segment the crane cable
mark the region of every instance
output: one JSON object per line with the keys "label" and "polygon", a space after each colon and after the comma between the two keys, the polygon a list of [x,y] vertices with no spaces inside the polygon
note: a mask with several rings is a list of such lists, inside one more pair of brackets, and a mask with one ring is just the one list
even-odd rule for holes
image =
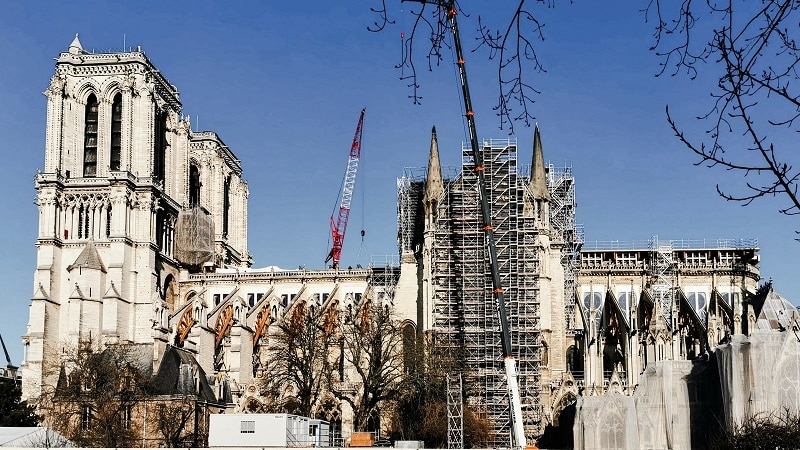
{"label": "crane cable", "polygon": [[355,259],[356,267],[361,267],[360,261],[360,257],[365,246],[365,208],[366,210],[365,202],[366,184],[365,167],[363,155],[361,155],[359,159],[360,159],[360,171],[364,180],[361,184],[362,187],[361,192],[361,243]]}

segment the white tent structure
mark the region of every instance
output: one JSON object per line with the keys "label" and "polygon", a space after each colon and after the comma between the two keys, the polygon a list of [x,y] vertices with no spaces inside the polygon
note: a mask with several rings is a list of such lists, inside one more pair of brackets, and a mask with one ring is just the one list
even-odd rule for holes
{"label": "white tent structure", "polygon": [[72,443],[57,432],[47,427],[0,427],[0,447],[33,448],[68,447],[73,447]]}

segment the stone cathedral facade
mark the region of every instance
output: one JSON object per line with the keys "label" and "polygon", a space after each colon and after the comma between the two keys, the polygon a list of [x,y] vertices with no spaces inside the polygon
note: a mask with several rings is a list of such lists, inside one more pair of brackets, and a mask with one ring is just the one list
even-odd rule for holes
{"label": "stone cathedral facade", "polygon": [[[207,261],[216,266],[248,267],[251,261],[247,248],[247,187],[239,161],[214,132],[192,132],[188,118],[183,116],[178,92],[141,52],[92,54],[83,50],[77,35],[68,50],[57,57],[55,73],[45,93],[48,100],[44,168],[36,177],[37,202],[39,213],[36,268],[28,331],[25,336],[24,393],[29,397],[38,395],[44,383],[52,383],[43,364],[58,359],[59,349],[80,339],[98,339],[105,343],[122,342],[151,345],[154,361],[172,341],[169,317],[180,303],[180,273],[176,253],[181,252],[180,238],[189,243],[188,252],[211,254]],[[181,221],[196,222],[197,227],[184,227],[184,236],[177,232]]]}
{"label": "stone cathedral facade", "polygon": [[[259,401],[258,380],[269,352],[269,336],[291,311],[317,308],[331,315],[373,301],[394,309],[406,333],[432,336],[435,349],[464,362],[465,403],[490,419],[495,447],[507,446],[510,440],[510,416],[484,232],[470,150],[462,147],[462,166],[454,171],[440,166],[437,136],[433,131],[427,169],[398,179],[398,244],[401,267],[308,270],[254,269],[247,245],[248,188],[239,160],[215,132],[192,130],[176,89],[140,50],[114,53],[87,53],[76,36],[66,52],[60,54],[46,94],[47,110],[44,167],[35,180],[39,218],[37,256],[23,366],[23,395],[32,399],[56,383],[58,362],[65,348],[81,340],[133,344],[144,350],[154,372],[162,373],[165,353],[191,363],[180,374],[203,375],[221,408],[238,412]],[[591,448],[654,446],[670,441],[693,444],[687,417],[690,406],[730,422],[747,414],[749,397],[758,399],[761,410],[787,405],[800,412],[800,382],[794,370],[800,350],[792,333],[800,328],[794,308],[760,281],[757,242],[748,240],[664,241],[586,245],[575,221],[575,180],[569,172],[546,165],[538,126],[529,167],[519,163],[515,139],[484,140],[482,146],[513,351],[518,362],[525,431],[531,442],[572,442],[574,420],[576,445]],[[763,370],[750,387],[722,387],[736,399],[734,409],[707,405],[681,377],[692,372],[694,361],[726,360],[729,375],[764,364],[769,353],[783,377],[784,400],[773,398]],[[352,432],[352,409],[327,396],[316,411],[340,433]],[[627,417],[638,417],[637,423],[664,423],[675,410],[677,429],[636,430],[625,424]],[[737,352],[751,343],[767,348],[742,370]],[[684,403],[668,404],[653,400],[675,392]],[[338,382],[356,384],[345,367]],[[615,405],[614,414],[603,414],[608,404]]]}
{"label": "stone cathedral facade", "polygon": [[[364,307],[371,302],[396,307],[398,311],[414,309],[394,303],[393,289],[399,272],[391,267],[308,270],[286,270],[273,266],[255,269],[247,247],[248,188],[240,161],[215,132],[192,130],[188,117],[184,117],[178,91],[140,50],[114,53],[89,53],[83,49],[77,35],[67,50],[57,57],[55,72],[45,93],[47,104],[45,167],[35,178],[39,216],[37,260],[27,333],[22,337],[26,351],[23,366],[23,395],[29,399],[54,390],[60,381],[62,356],[82,340],[104,345],[119,343],[135,346],[154,374],[169,374],[177,387],[206,386],[204,400],[228,411],[251,410],[262,402],[260,380],[271,352],[270,338],[284,319],[300,311],[325,310],[328,317],[339,317],[338,311]],[[318,405],[317,416],[329,420],[338,439],[352,429],[352,409],[327,395]],[[341,384],[355,383],[347,366],[337,375]],[[157,436],[142,436],[142,440],[158,445]]]}

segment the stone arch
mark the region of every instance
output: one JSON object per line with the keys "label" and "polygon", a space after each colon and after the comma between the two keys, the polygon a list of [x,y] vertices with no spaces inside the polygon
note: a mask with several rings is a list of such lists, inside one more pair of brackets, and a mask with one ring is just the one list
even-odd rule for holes
{"label": "stone arch", "polygon": [[572,344],[567,348],[566,357],[567,368],[570,373],[572,373],[575,379],[583,379],[584,375],[584,356],[576,344]]}
{"label": "stone arch", "polygon": [[121,80],[114,78],[108,80],[99,87],[99,91],[101,92],[101,100],[104,100],[110,103],[115,95],[122,92]]}
{"label": "stone arch", "polygon": [[336,399],[330,394],[326,394],[317,408],[315,415],[318,419],[326,420],[330,425],[330,434],[331,440],[334,446],[342,447],[342,407],[341,402]]}
{"label": "stone arch", "polygon": [[174,277],[172,274],[168,274],[165,279],[163,284],[164,288],[162,298],[170,312],[174,312],[175,311],[178,298],[178,293],[176,289],[176,282]]}
{"label": "stone arch", "polygon": [[189,290],[184,297],[184,301],[183,303],[184,305],[193,301],[198,296],[198,292],[194,290]]}
{"label": "stone arch", "polygon": [[189,207],[193,207],[200,206],[201,202],[201,188],[202,184],[201,165],[195,158],[191,158],[189,162],[187,175],[188,179],[188,190],[187,195]]}
{"label": "stone arch", "polygon": [[558,394],[558,395],[553,403],[552,412],[552,422],[554,426],[560,426],[560,417],[566,408],[576,405],[577,401],[577,390],[574,385]]}
{"label": "stone arch", "polygon": [[577,391],[573,382],[570,388],[565,389],[565,384],[562,384],[551,407],[549,422],[544,428],[544,432],[536,443],[543,448],[571,448],[575,447],[573,429],[576,421],[577,411]]}
{"label": "stone arch", "polygon": [[73,90],[73,97],[75,101],[84,106],[90,94],[94,94],[97,98],[99,102],[102,98],[101,89],[90,79],[86,79],[81,83],[76,86]]}
{"label": "stone arch", "polygon": [[417,338],[416,324],[410,320],[404,320],[400,325],[402,339],[403,359],[404,370],[407,374],[413,369],[419,345]]}

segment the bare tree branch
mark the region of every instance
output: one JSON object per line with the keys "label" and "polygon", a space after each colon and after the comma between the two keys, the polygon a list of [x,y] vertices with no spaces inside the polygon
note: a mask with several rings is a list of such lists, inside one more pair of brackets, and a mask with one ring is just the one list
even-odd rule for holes
{"label": "bare tree branch", "polygon": [[[544,24],[534,12],[536,7],[554,8],[556,0],[518,0],[512,9],[508,6],[491,5],[496,10],[501,8],[508,11],[498,26],[485,16],[478,16],[474,52],[486,49],[488,60],[496,61],[498,98],[494,109],[499,119],[500,129],[507,127],[513,134],[515,122],[520,122],[528,127],[535,118],[531,106],[540,92],[529,79],[529,72],[538,73],[546,72],[538,56],[536,44],[544,40]],[[401,70],[400,79],[407,82],[412,92],[409,97],[414,104],[420,104],[422,99],[417,70],[417,50],[423,50],[429,71],[443,63],[443,49],[450,49],[448,38],[451,28],[446,12],[453,8],[465,17],[470,17],[456,0],[413,0],[415,6],[406,13],[411,17],[411,29],[407,36],[403,36],[402,59],[396,67]],[[376,32],[383,31],[390,25],[395,24],[396,20],[390,17],[385,0],[380,0],[380,5],[370,9],[379,18],[367,29]]]}
{"label": "bare tree branch", "polygon": [[[800,48],[795,40],[800,19],[800,2],[789,0],[762,0],[758,2],[702,1],[683,0],[678,8],[664,6],[661,0],[651,0],[644,11],[646,20],[655,19],[653,52],[661,58],[659,75],[685,73],[692,79],[697,77],[700,69],[711,71],[717,79],[717,86],[711,91],[712,105],[698,120],[709,122],[704,138],[690,139],[685,135],[667,108],[667,121],[678,139],[700,158],[696,164],[720,168],[740,174],[745,179],[742,192],[736,193],[717,185],[717,193],[727,200],[749,205],[755,200],[767,197],[781,197],[786,203],[778,212],[787,215],[800,215],[800,201],[797,196],[800,173],[795,167],[796,154],[791,146],[796,137],[786,132],[800,133],[797,120],[800,115],[800,78],[797,68],[800,63]],[[674,15],[670,19],[667,13],[670,9]]]}

